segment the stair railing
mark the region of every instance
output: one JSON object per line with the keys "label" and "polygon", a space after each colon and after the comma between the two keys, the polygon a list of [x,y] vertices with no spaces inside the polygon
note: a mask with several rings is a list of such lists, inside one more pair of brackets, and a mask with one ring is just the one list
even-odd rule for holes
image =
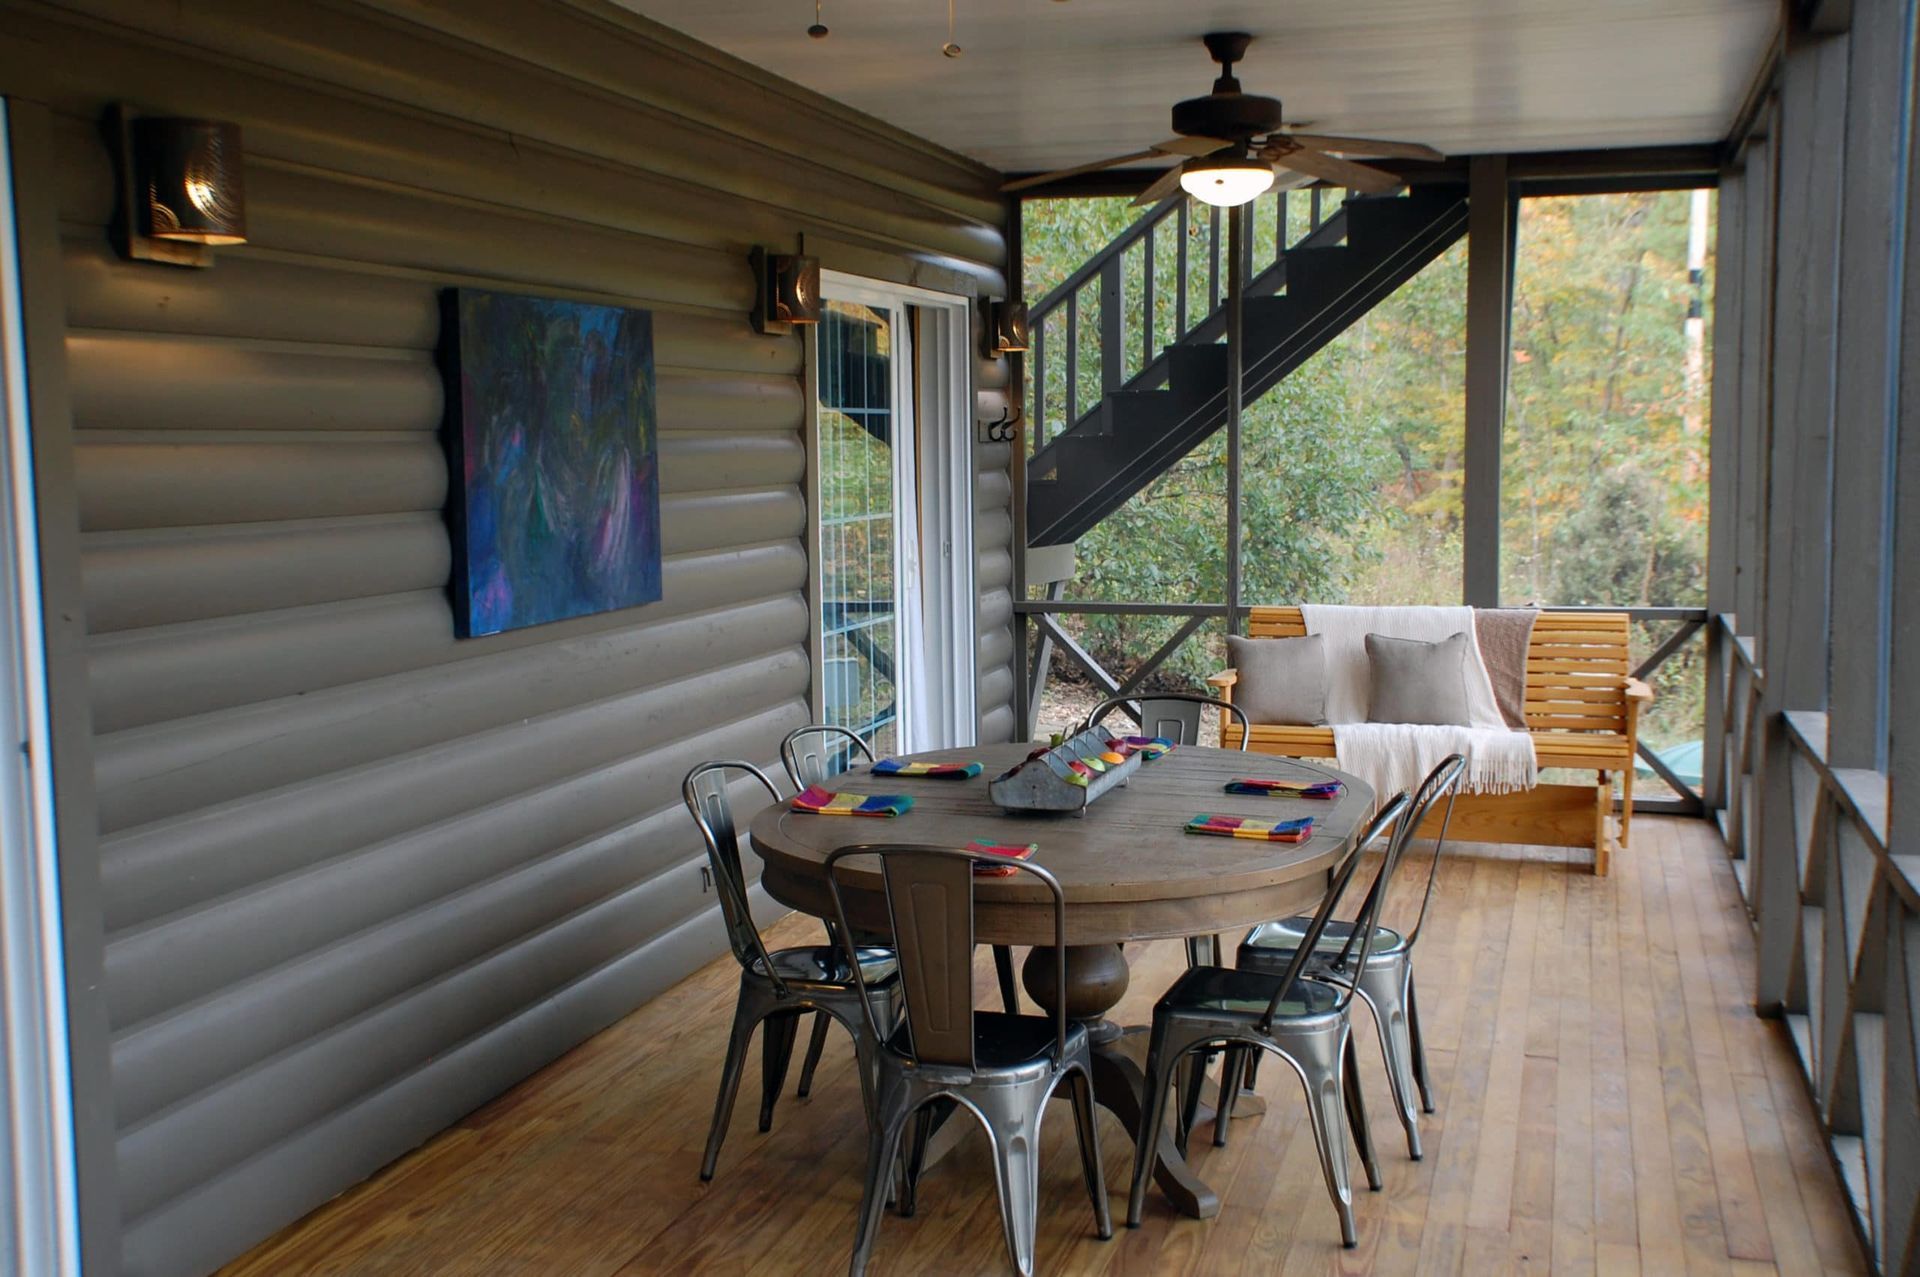
{"label": "stair railing", "polygon": [[[1154,206],[1031,307],[1028,404],[1030,448],[1035,453],[1060,434],[1101,409],[1105,395],[1120,389],[1154,389],[1166,379],[1165,348],[1183,340],[1216,337],[1224,332],[1226,210],[1192,200],[1182,192]],[[1284,285],[1284,257],[1289,247],[1338,243],[1344,237],[1344,190],[1315,188],[1261,195],[1245,223],[1248,294],[1275,293]],[[1170,227],[1174,262],[1171,290],[1162,290],[1156,264],[1163,228]],[[1083,333],[1082,310],[1097,307],[1097,329]],[[1049,358],[1049,350],[1064,351],[1064,368]],[[1097,385],[1084,375],[1097,360]]]}

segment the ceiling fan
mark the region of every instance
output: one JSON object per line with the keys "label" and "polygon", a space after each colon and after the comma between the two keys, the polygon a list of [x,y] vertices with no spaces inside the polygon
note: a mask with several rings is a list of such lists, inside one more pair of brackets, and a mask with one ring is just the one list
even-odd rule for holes
{"label": "ceiling fan", "polygon": [[1208,96],[1179,101],[1172,109],[1172,128],[1178,136],[1140,151],[1011,181],[1000,189],[1013,192],[1104,169],[1161,157],[1184,157],[1135,199],[1135,205],[1157,203],[1179,186],[1205,202],[1225,206],[1247,203],[1280,181],[1284,188],[1321,180],[1367,193],[1386,193],[1400,188],[1402,179],[1381,169],[1346,159],[1341,155],[1432,160],[1445,158],[1438,150],[1419,144],[1297,132],[1285,124],[1279,99],[1243,93],[1232,67],[1242,59],[1253,37],[1246,33],[1215,32],[1202,40],[1222,71]]}

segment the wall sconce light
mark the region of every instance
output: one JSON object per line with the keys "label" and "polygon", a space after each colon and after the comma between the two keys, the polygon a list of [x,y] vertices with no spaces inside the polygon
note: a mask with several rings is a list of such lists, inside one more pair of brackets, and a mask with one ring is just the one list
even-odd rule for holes
{"label": "wall sconce light", "polygon": [[818,258],[804,255],[770,253],[764,248],[754,247],[749,255],[756,279],[757,295],[751,318],[755,329],[762,334],[779,335],[789,333],[794,325],[817,324],[820,318],[820,268]]}
{"label": "wall sconce light", "polygon": [[123,258],[199,267],[212,265],[212,247],[247,242],[241,132],[238,125],[202,120],[133,116],[124,105],[116,104],[108,109],[105,128],[115,156],[118,196],[112,233],[116,249]]}
{"label": "wall sconce light", "polygon": [[1030,348],[1028,309],[1026,302],[992,300],[987,303],[983,339],[985,358],[996,359],[1010,353],[1025,352]]}

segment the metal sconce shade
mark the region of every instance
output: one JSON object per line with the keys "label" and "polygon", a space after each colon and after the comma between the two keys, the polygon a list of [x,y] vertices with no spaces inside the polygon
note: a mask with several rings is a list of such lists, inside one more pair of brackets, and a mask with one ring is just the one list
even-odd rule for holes
{"label": "metal sconce shade", "polygon": [[247,241],[241,131],[238,125],[190,119],[142,118],[131,122],[135,167],[139,180],[145,233],[153,238],[207,245],[237,245]]}
{"label": "metal sconce shade", "polygon": [[770,334],[784,334],[795,326],[819,323],[821,302],[819,261],[816,257],[794,254],[772,254],[757,246],[750,254],[757,285],[757,296],[752,318],[757,331]]}
{"label": "metal sconce shade", "polygon": [[1030,348],[1028,309],[1026,302],[1010,301],[992,301],[988,306],[985,338],[988,358],[996,358],[1006,354],[1026,351]]}

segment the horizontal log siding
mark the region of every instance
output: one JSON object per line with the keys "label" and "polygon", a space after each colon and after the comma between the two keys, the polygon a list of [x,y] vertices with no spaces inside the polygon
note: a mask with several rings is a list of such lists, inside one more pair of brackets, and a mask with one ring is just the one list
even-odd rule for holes
{"label": "horizontal log siding", "polygon": [[[723,754],[772,761],[777,737],[807,717],[802,343],[752,332],[746,248],[813,233],[989,293],[1005,288],[1001,211],[991,174],[593,0],[397,0],[300,6],[89,0],[58,6],[0,1],[0,89],[53,107],[86,611],[125,1262],[134,1274],[199,1274],[391,1159],[710,958],[723,945],[676,784],[691,763]],[[463,643],[452,639],[436,295],[447,284],[490,285],[655,309],[666,592],[657,605]],[[121,264],[104,242],[113,186],[94,120],[108,100],[239,121],[247,132],[250,242],[203,272]],[[978,709],[983,740],[1012,735],[1010,457],[1004,444],[976,446]],[[1004,372],[980,365],[982,413],[997,414]]]}

